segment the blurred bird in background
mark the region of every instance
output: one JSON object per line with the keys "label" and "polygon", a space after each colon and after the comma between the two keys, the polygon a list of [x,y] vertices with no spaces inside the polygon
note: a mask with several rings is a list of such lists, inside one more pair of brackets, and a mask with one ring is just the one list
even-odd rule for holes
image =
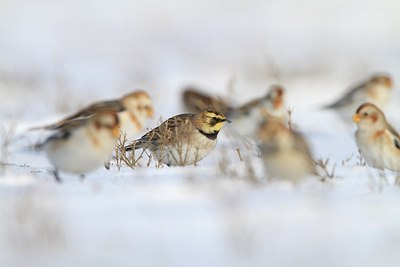
{"label": "blurred bird in background", "polygon": [[183,93],[183,101],[187,109],[197,111],[208,106],[207,105],[212,104],[218,107],[222,110],[226,112],[226,117],[232,120],[232,124],[228,127],[241,136],[246,138],[255,139],[257,138],[256,133],[259,126],[265,119],[265,113],[270,118],[287,124],[288,119],[288,112],[285,103],[285,91],[283,87],[279,85],[272,85],[264,96],[252,100],[240,106],[236,107],[231,106],[221,99],[196,91],[187,88]]}
{"label": "blurred bird in background", "polygon": [[376,74],[371,77],[365,81],[347,91],[344,95],[330,105],[325,106],[325,108],[335,110],[339,115],[345,122],[350,122],[351,117],[356,109],[362,104],[367,102],[375,105],[380,108],[384,108],[388,101],[389,100],[393,85],[392,79],[388,75],[384,74]]}
{"label": "blurred bird in background", "polygon": [[228,115],[233,109],[227,101],[220,97],[211,95],[206,93],[199,89],[191,86],[192,87],[186,87],[183,92],[182,96],[183,102],[187,111],[194,113],[200,112],[205,109],[209,107],[214,107],[224,114]]}
{"label": "blurred bird in background", "polygon": [[96,113],[91,116],[69,121],[58,127],[55,133],[42,143],[37,145],[36,148],[46,151],[49,160],[55,168],[54,173],[56,180],[60,182],[59,171],[83,175],[94,170],[105,162],[111,154],[114,149],[120,133],[120,129],[119,120],[116,112],[110,111]]}
{"label": "blurred bird in background", "polygon": [[258,133],[259,145],[264,165],[269,179],[284,179],[295,183],[300,181],[303,178],[314,173],[315,173],[314,164],[308,144],[302,136],[297,132],[289,128],[281,122],[272,120],[265,120],[259,128]]}
{"label": "blurred bird in background", "polygon": [[138,133],[143,129],[146,119],[152,117],[154,112],[153,106],[151,98],[147,92],[140,90],[138,90],[125,95],[119,99],[96,102],[65,118],[55,123],[49,125],[32,128],[31,130],[37,130],[41,129],[46,130],[56,130],[68,124],[72,121],[78,119],[86,118],[98,113],[108,111],[112,111],[117,113],[119,120],[120,130],[121,134],[126,135],[126,139],[129,140],[136,138]]}

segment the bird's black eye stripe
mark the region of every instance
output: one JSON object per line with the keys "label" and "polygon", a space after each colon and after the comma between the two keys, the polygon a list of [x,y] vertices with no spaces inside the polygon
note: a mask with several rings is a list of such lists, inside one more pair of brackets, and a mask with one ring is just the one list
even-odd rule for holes
{"label": "bird's black eye stripe", "polygon": [[221,122],[225,122],[226,120],[225,118],[221,118],[213,117],[210,122],[210,123],[212,126],[216,125],[216,124]]}

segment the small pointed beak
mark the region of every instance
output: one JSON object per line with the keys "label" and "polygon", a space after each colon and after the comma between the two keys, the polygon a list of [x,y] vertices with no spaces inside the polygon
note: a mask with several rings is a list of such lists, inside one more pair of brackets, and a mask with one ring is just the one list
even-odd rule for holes
{"label": "small pointed beak", "polygon": [[231,120],[227,119],[226,118],[225,122],[229,123],[233,122]]}
{"label": "small pointed beak", "polygon": [[112,130],[112,135],[115,137],[119,137],[120,133],[120,131],[119,127],[114,127]]}
{"label": "small pointed beak", "polygon": [[353,115],[352,120],[353,118],[353,122],[358,123],[360,122],[361,118],[362,117],[358,114],[354,114],[356,115]]}
{"label": "small pointed beak", "polygon": [[276,101],[273,101],[273,105],[275,109],[277,109],[281,107],[283,103],[283,101],[281,97],[279,97],[274,100]]}
{"label": "small pointed beak", "polygon": [[391,79],[388,79],[387,82],[387,87],[390,89],[394,88],[393,87],[393,83]]}
{"label": "small pointed beak", "polygon": [[147,116],[150,118],[152,118],[154,114],[154,110],[152,109],[148,109],[147,112]]}

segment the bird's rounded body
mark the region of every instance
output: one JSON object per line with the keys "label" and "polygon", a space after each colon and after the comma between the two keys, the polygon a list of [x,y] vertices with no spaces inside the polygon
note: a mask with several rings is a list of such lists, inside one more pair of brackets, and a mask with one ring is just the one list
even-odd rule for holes
{"label": "bird's rounded body", "polygon": [[263,155],[263,161],[270,178],[272,179],[283,178],[294,182],[298,182],[304,177],[312,173],[312,167],[309,158],[305,156],[303,152],[290,150],[283,150],[281,151],[277,151],[274,153]]}
{"label": "bird's rounded body", "polygon": [[159,146],[154,146],[149,148],[154,156],[155,156],[160,163],[165,164],[169,166],[180,166],[193,165],[205,158],[214,148],[217,142],[216,138],[215,140],[210,139],[199,132],[198,134],[194,134],[189,138],[184,138],[172,144],[168,144]]}
{"label": "bird's rounded body", "polygon": [[379,169],[383,169],[386,168],[393,171],[400,172],[400,150],[393,145],[386,145],[389,144],[394,144],[394,140],[390,139],[390,133],[385,130],[380,133],[371,136],[371,135],[362,131],[356,131],[356,142],[360,152],[367,164]]}
{"label": "bird's rounded body", "polygon": [[48,143],[44,148],[49,157],[50,162],[59,170],[66,172],[78,174],[83,174],[92,171],[102,165],[104,162],[110,155],[114,148],[116,142],[116,138],[110,138],[101,133],[96,137],[88,138],[84,136],[89,134],[87,129],[80,129],[70,135],[72,136],[67,140],[60,140]]}
{"label": "bird's rounded body", "polygon": [[119,127],[117,115],[114,113],[101,113],[93,116],[93,117],[72,122],[77,125],[64,125],[58,132],[51,136],[40,146],[46,153],[50,162],[54,167],[56,171],[61,171],[76,174],[85,174],[94,170],[104,164],[114,149],[119,135]]}
{"label": "bird's rounded body", "polygon": [[400,137],[396,130],[387,122],[384,113],[376,106],[370,103],[365,103],[359,107],[353,117],[354,122],[357,123],[357,129],[355,133],[355,138],[357,146],[361,155],[365,160],[367,164],[379,169],[388,169],[396,172],[400,172]]}
{"label": "bird's rounded body", "polygon": [[209,155],[215,146],[217,141],[217,137],[219,132],[227,120],[222,114],[214,110],[209,109],[195,114],[181,114],[168,119],[159,126],[150,131],[130,145],[124,148],[125,150],[140,149],[142,148],[151,152],[159,163],[171,166],[183,166],[195,164]]}
{"label": "bird's rounded body", "polygon": [[258,132],[262,157],[266,171],[270,179],[285,179],[293,182],[297,182],[314,172],[314,165],[310,150],[304,138],[298,133],[286,127],[283,123],[274,121],[265,121],[261,126]]}

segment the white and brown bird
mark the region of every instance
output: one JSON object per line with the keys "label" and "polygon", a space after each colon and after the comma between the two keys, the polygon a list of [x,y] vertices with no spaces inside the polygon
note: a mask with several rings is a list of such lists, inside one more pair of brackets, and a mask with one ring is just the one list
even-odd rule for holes
{"label": "white and brown bird", "polygon": [[363,103],[356,111],[353,117],[353,121],[357,124],[357,129],[355,135],[356,142],[360,153],[365,160],[367,164],[379,169],[388,169],[396,172],[400,172],[400,137],[398,133],[387,121],[383,112],[376,106],[370,103]]}
{"label": "white and brown bird", "polygon": [[264,165],[269,178],[272,180],[279,179],[287,180],[293,182],[298,182],[303,178],[314,173],[314,164],[308,144],[302,136],[297,132],[289,128],[284,124],[282,122],[265,120],[261,125],[258,131],[259,144]]}
{"label": "white and brown bird", "polygon": [[55,130],[60,128],[74,120],[89,117],[97,113],[107,111],[112,111],[117,112],[120,123],[120,129],[122,134],[126,135],[128,141],[137,137],[137,135],[144,127],[146,119],[152,117],[154,112],[151,98],[147,92],[140,90],[124,95],[121,99],[96,102],[65,118],[53,124],[32,128],[32,130],[40,129],[51,130]]}
{"label": "white and brown bird", "polygon": [[103,164],[113,152],[120,133],[119,126],[119,120],[116,112],[110,111],[97,113],[89,117],[73,120],[57,128],[56,133],[52,135],[44,142],[35,146],[39,149],[44,150],[47,154],[49,160],[55,168],[54,174],[57,181],[61,181],[58,174],[59,171],[70,173],[83,175],[94,170]]}
{"label": "white and brown bird", "polygon": [[288,112],[285,103],[285,90],[280,85],[272,85],[265,96],[253,100],[239,107],[234,109],[228,114],[228,118],[233,120],[231,128],[242,137],[253,139],[257,138],[256,134],[260,124],[264,122],[267,116],[270,121],[273,120],[287,125],[288,119]]}
{"label": "white and brown bird", "polygon": [[232,120],[232,124],[228,127],[243,137],[255,139],[258,126],[265,120],[265,114],[268,114],[269,118],[286,123],[288,119],[288,113],[285,104],[285,91],[283,87],[279,85],[272,85],[264,96],[255,99],[237,107],[232,107],[220,98],[215,98],[209,95],[202,93],[197,90],[185,90],[183,94],[183,101],[188,109],[198,111],[210,104],[214,105],[225,112],[227,118]]}
{"label": "white and brown bird", "polygon": [[153,129],[137,140],[132,144],[125,147],[125,151],[140,149],[149,150],[161,164],[165,164],[169,166],[183,166],[195,164],[207,156],[214,148],[216,144],[218,135],[223,126],[230,121],[226,119],[224,115],[214,109],[209,108],[198,113],[194,114],[189,113],[177,115],[165,121],[159,126]]}
{"label": "white and brown bird", "polygon": [[383,109],[389,100],[393,85],[392,79],[388,75],[384,74],[376,74],[371,77],[365,81],[361,83],[349,90],[341,97],[337,100],[331,104],[326,106],[325,108],[331,109],[335,110],[344,121],[350,121],[351,116],[356,109],[362,104],[367,102],[375,105]]}

